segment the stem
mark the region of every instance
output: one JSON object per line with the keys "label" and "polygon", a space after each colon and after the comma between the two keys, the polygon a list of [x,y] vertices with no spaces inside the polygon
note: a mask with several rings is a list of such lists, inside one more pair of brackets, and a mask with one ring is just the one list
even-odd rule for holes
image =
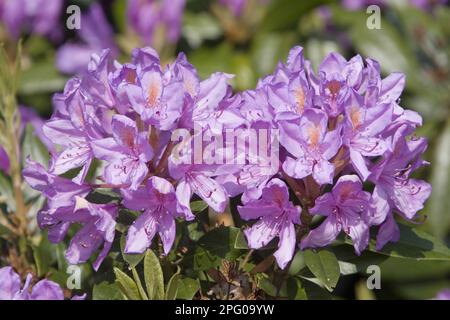
{"label": "stem", "polygon": [[[15,108],[15,114],[10,119],[6,119],[6,127],[9,144],[10,172],[11,178],[12,180],[13,192],[16,204],[16,216],[19,222],[19,226],[18,227],[20,234],[26,236],[28,223],[27,216],[27,211],[22,190],[22,180],[19,153],[20,155],[19,148],[20,144],[17,127],[20,127],[20,115],[17,108]],[[15,101],[11,101],[9,102],[17,106]]]}
{"label": "stem", "polygon": [[157,166],[155,170],[155,174],[158,174],[163,172],[165,168],[168,161],[168,159],[173,149],[174,145],[173,141],[170,141],[166,147]]}
{"label": "stem", "polygon": [[293,178],[289,176],[283,172],[283,177],[286,181],[290,187],[294,192],[294,193],[301,204],[303,205],[305,204],[305,200],[304,195],[306,195],[306,192],[304,186],[300,184],[300,183]]}
{"label": "stem", "polygon": [[245,266],[248,262],[250,258],[254,251],[254,249],[251,249],[245,257],[242,263],[241,268],[242,269],[244,269]]}

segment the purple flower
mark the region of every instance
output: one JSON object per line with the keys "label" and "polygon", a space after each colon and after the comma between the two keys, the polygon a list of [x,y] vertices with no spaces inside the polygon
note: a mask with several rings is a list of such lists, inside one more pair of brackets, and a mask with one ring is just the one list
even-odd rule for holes
{"label": "purple flower", "polygon": [[75,204],[73,208],[66,207],[56,210],[49,208],[45,208],[38,213],[38,224],[41,229],[49,228],[49,240],[54,243],[59,243],[64,239],[69,229],[72,224],[78,224],[82,226],[76,233],[72,239],[66,253],[66,258],[69,263],[74,264],[85,263],[93,254],[97,250],[103,245],[103,247],[93,264],[94,270],[98,270],[101,264],[109,252],[115,235],[115,227],[118,210],[117,205],[113,204],[101,205],[89,203],[81,197],[73,198]]}
{"label": "purple flower", "polygon": [[100,54],[103,49],[110,49],[113,56],[117,56],[118,50],[114,42],[114,36],[113,31],[106,18],[100,5],[95,3],[90,7],[88,12],[82,15],[81,19],[82,23],[82,27],[77,32],[77,34],[81,40],[81,42],[72,42],[62,45],[58,50],[56,57],[56,67],[62,72],[71,74],[84,72],[92,54]]}
{"label": "purple flower", "polygon": [[69,263],[74,264],[85,263],[91,256],[91,255],[103,245],[102,249],[98,255],[93,265],[94,270],[97,271],[109,252],[113,242],[115,234],[116,219],[118,214],[118,208],[116,204],[105,204],[107,205],[92,204],[81,198],[77,198],[77,205],[74,212],[68,216],[62,214],[58,217],[52,217],[55,219],[60,219],[61,222],[69,222],[82,224],[82,228],[78,230],[72,239],[66,253],[66,258]]}
{"label": "purple flower", "polygon": [[311,231],[302,239],[301,244],[302,249],[310,247],[323,247],[328,245],[343,231],[352,238],[354,245],[356,254],[360,255],[363,250],[367,247],[369,239],[369,221],[372,214],[371,199],[370,193],[363,191],[360,179],[355,175],[348,175],[340,177],[334,186],[331,192],[325,194],[317,198],[314,207],[310,209],[310,213],[317,214],[327,217],[319,226]]}
{"label": "purple flower", "polygon": [[[176,194],[179,207],[187,219],[191,219],[193,216],[190,206],[190,199],[194,193],[204,200],[209,206],[217,212],[223,212],[228,204],[228,197],[225,188],[214,178],[218,175],[217,171],[221,165],[195,164],[192,139],[187,142],[182,142],[183,145],[179,146],[178,152],[170,154],[168,166],[170,176],[177,180]],[[229,173],[225,171],[223,174]]]}
{"label": "purple flower", "polygon": [[127,93],[132,107],[140,116],[142,120],[149,124],[154,125],[163,130],[171,129],[177,121],[181,113],[181,108],[183,104],[184,94],[182,83],[178,81],[168,81],[164,76],[159,63],[155,63],[137,71],[137,75],[136,84],[128,84],[127,89]]}
{"label": "purple flower", "polygon": [[9,169],[10,163],[8,154],[7,154],[5,149],[1,146],[0,147],[0,170],[6,173],[10,172],[9,171]]}
{"label": "purple flower", "polygon": [[[24,286],[21,289],[21,280],[19,275],[14,271],[12,267],[4,267],[0,269],[0,300],[64,300],[64,292],[58,284],[52,281],[44,279],[37,282],[30,291],[30,286],[32,278],[31,274],[27,275]],[[85,295],[81,296],[74,296],[71,300],[81,300],[85,299]]]}
{"label": "purple flower", "polygon": [[128,23],[132,30],[138,34],[145,45],[155,45],[156,37],[161,37],[162,36],[159,32],[163,31],[166,38],[169,43],[173,43],[177,42],[180,35],[182,16],[185,4],[185,0],[132,0],[128,1],[127,14]]}
{"label": "purple flower", "polygon": [[39,0],[0,0],[0,19],[5,25],[9,34],[14,38],[18,38],[23,30],[24,31],[34,33],[49,37],[54,40],[58,38],[61,34],[60,30],[57,26],[63,5],[63,0],[55,0],[51,1]]}
{"label": "purple flower", "polygon": [[138,72],[141,73],[143,69],[147,68],[150,65],[160,66],[160,61],[158,53],[150,47],[146,47],[141,49],[134,49],[132,52],[132,59],[131,63],[120,64],[116,60],[115,64],[116,70],[108,75],[109,79],[110,85],[115,95],[117,102],[115,107],[119,113],[126,114],[130,112],[135,112],[132,108],[132,104],[129,98],[128,91],[132,92],[133,88],[129,89],[129,87],[137,86],[138,78]]}
{"label": "purple flower", "polygon": [[301,118],[289,118],[286,120],[279,121],[281,131],[280,142],[295,158],[288,156],[283,164],[283,169],[289,176],[300,179],[311,175],[317,183],[322,184],[332,183],[334,172],[334,165],[328,161],[337,153],[341,145],[341,139],[339,130],[328,131],[327,126],[328,120],[327,116],[323,111],[316,109],[307,109]]}
{"label": "purple flower", "polygon": [[450,289],[444,289],[437,293],[437,294],[434,300],[450,300]]}
{"label": "purple flower", "polygon": [[72,264],[85,262],[92,254],[96,250],[104,243],[103,249],[92,266],[97,270],[109,251],[114,238],[115,228],[115,220],[117,216],[117,205],[113,204],[105,205],[99,205],[88,203],[84,198],[91,192],[91,187],[83,184],[79,185],[70,180],[49,173],[38,163],[28,160],[26,167],[23,171],[23,175],[26,182],[33,188],[41,192],[47,199],[47,204],[38,214],[38,224],[41,229],[48,228],[48,236],[50,241],[54,243],[58,243],[62,241],[66,235],[71,224],[75,223],[83,226],[75,235],[66,253],[66,258]]}
{"label": "purple flower", "polygon": [[128,253],[143,253],[151,244],[152,240],[158,231],[163,244],[165,254],[168,254],[174,242],[176,230],[175,221],[176,217],[182,216],[181,212],[177,209],[177,203],[175,190],[172,184],[165,179],[154,176],[149,179],[145,186],[141,187],[135,191],[125,190],[122,193],[124,200],[124,205],[128,208],[133,210],[144,211],[129,228],[127,238],[125,251]]}
{"label": "purple flower", "polygon": [[345,121],[343,137],[343,144],[348,147],[351,161],[354,168],[364,181],[370,174],[365,157],[373,157],[383,155],[387,148],[386,144],[381,136],[381,134],[390,123],[393,116],[392,113],[393,112],[391,104],[378,104],[372,107],[368,108],[363,105],[363,97],[356,94],[352,93],[346,106],[345,115]]}
{"label": "purple flower", "polygon": [[[290,50],[286,64],[279,64],[274,73],[265,77],[258,82],[255,99],[258,104],[257,108],[261,110],[269,109],[272,117],[275,120],[286,113],[294,115],[302,115],[305,109],[313,107],[313,99],[315,95],[315,91],[311,83],[313,71],[310,62],[304,59],[303,52],[303,48],[299,47],[295,47]],[[264,106],[267,104],[268,108]]]}
{"label": "purple flower", "polygon": [[47,204],[48,208],[55,210],[66,207],[73,208],[75,204],[75,196],[84,197],[88,195],[91,190],[91,187],[85,184],[78,184],[68,179],[63,178],[51,173],[47,172],[45,168],[40,164],[27,158],[26,166],[22,173],[25,180],[32,188],[41,192],[47,199]]}
{"label": "purple flower", "polygon": [[147,132],[139,132],[135,122],[126,116],[120,115],[114,115],[112,121],[112,129],[113,137],[92,141],[91,143],[95,156],[100,159],[107,161],[108,165],[105,167],[104,174],[106,181],[111,184],[129,186],[133,191],[137,189],[148,173],[147,162],[151,160],[153,156],[153,152],[147,140],[148,135]]}
{"label": "purple flower", "polygon": [[94,156],[90,144],[90,139],[100,139],[104,134],[102,126],[99,125],[100,120],[93,106],[85,103],[83,95],[80,88],[80,82],[75,80],[67,84],[64,94],[57,95],[58,102],[57,107],[58,115],[52,117],[43,127],[43,131],[46,137],[51,140],[53,144],[63,148],[61,152],[52,154],[51,172],[55,174],[62,174],[72,169],[81,167],[80,171],[74,179],[78,184],[84,180]]}
{"label": "purple flower", "polygon": [[427,147],[427,141],[423,138],[412,138],[408,140],[406,137],[411,129],[406,126],[401,126],[393,136],[390,150],[384,155],[383,159],[372,168],[372,173],[369,178],[375,185],[373,196],[374,202],[377,208],[377,221],[381,223],[377,238],[377,249],[380,250],[386,243],[398,241],[399,237],[399,229],[394,219],[392,211],[394,210],[407,220],[414,220],[418,211],[424,208],[424,203],[431,194],[431,185],[424,181],[410,178],[410,175],[414,170],[427,163],[422,160],[421,156],[425,151]]}
{"label": "purple flower", "polygon": [[357,55],[347,62],[342,56],[337,53],[331,53],[322,61],[319,67],[318,78],[319,86],[315,88],[317,97],[316,99],[318,104],[327,112],[330,117],[336,117],[343,112],[349,95],[352,91],[351,89],[358,90],[362,84],[363,76],[363,71],[364,65],[361,57]]}
{"label": "purple flower", "polygon": [[113,91],[109,82],[109,74],[114,71],[111,59],[112,53],[110,49],[104,49],[100,55],[96,54],[92,54],[88,66],[87,72],[83,75],[81,83],[81,88],[85,98],[89,103],[97,107],[96,108],[101,110],[103,108],[110,109],[114,108],[116,102]]}
{"label": "purple flower", "polygon": [[250,248],[258,249],[267,245],[275,237],[279,238],[278,250],[274,254],[280,268],[284,269],[289,261],[291,260],[295,250],[296,242],[296,234],[294,224],[300,224],[300,218],[301,208],[292,204],[289,200],[289,192],[287,187],[284,182],[278,179],[272,179],[263,190],[261,199],[249,201],[245,206],[238,206],[238,210],[242,218],[246,220],[250,220],[259,219],[254,225],[244,231]]}

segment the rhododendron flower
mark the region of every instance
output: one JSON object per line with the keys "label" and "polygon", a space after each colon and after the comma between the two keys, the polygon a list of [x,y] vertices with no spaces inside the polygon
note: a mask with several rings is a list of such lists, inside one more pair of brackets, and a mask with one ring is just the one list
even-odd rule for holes
{"label": "rhododendron flower", "polygon": [[82,198],[78,198],[78,202],[74,212],[69,215],[61,215],[53,219],[59,219],[63,222],[78,223],[82,224],[82,228],[78,230],[72,239],[66,253],[66,258],[69,263],[73,264],[77,264],[86,262],[96,250],[103,246],[94,263],[93,264],[94,270],[98,270],[101,264],[108,254],[113,242],[115,234],[116,219],[118,214],[118,208],[116,204],[111,204],[101,205],[89,203]]}
{"label": "rhododendron flower", "polygon": [[[38,281],[30,291],[30,286],[32,279],[32,275],[28,274],[26,278],[25,283],[22,288],[20,276],[14,271],[12,267],[0,268],[0,300],[64,300],[64,293],[60,286],[54,282],[46,279]],[[71,300],[84,300],[85,295],[81,296],[74,296]]]}
{"label": "rhododendron flower", "polygon": [[55,0],[51,1],[39,0],[0,0],[0,19],[5,25],[10,35],[15,38],[19,37],[22,31],[39,34],[40,35],[47,36],[52,39],[57,39],[61,34],[61,29],[57,27],[63,6],[63,0]]}
{"label": "rhododendron flower", "polygon": [[289,194],[288,189],[285,183],[278,179],[272,179],[263,190],[261,199],[257,200],[251,200],[243,206],[238,206],[239,213],[243,219],[248,220],[259,219],[254,225],[244,231],[250,248],[258,249],[267,245],[275,237],[279,238],[278,250],[274,254],[280,268],[284,269],[288,262],[291,260],[294,253],[296,242],[296,234],[294,224],[300,224],[300,218],[301,208],[292,204],[289,200]]}
{"label": "rhododendron flower", "polygon": [[93,105],[85,104],[80,81],[75,80],[66,84],[65,93],[56,97],[58,104],[57,114],[44,124],[43,129],[45,136],[53,142],[55,146],[63,149],[59,153],[53,152],[52,157],[51,172],[55,174],[62,174],[74,168],[82,168],[74,180],[79,184],[83,181],[88,171],[90,165],[94,157],[90,143],[91,139],[98,139],[103,137],[104,133],[104,129],[100,124],[101,120]]}
{"label": "rhododendron flower", "polygon": [[27,158],[26,168],[23,171],[23,176],[25,180],[32,188],[41,192],[47,199],[47,208],[54,210],[67,207],[73,208],[75,204],[75,197],[84,197],[91,191],[91,187],[85,184],[78,184],[68,179],[63,178],[49,172],[40,164]]}
{"label": "rhododendron flower", "polygon": [[351,237],[354,243],[355,251],[358,255],[367,247],[369,239],[369,223],[373,208],[370,205],[371,194],[362,190],[362,184],[359,178],[355,175],[347,175],[339,178],[334,186],[332,191],[321,196],[316,199],[314,207],[309,210],[313,215],[319,214],[327,217],[318,227],[312,230],[301,242],[301,248],[316,247],[323,247],[329,245],[338,235],[342,230]]}
{"label": "rhododendron flower", "polygon": [[124,205],[128,208],[133,210],[144,211],[129,228],[127,238],[125,250],[128,253],[142,253],[149,247],[156,233],[159,233],[161,240],[162,240],[165,254],[168,254],[174,242],[176,230],[175,222],[175,218],[183,215],[177,208],[177,204],[175,190],[171,183],[164,179],[155,176],[150,178],[144,186],[135,191],[125,190],[122,193],[124,200]]}
{"label": "rhododendron flower", "polygon": [[392,147],[385,155],[382,161],[375,165],[372,170],[372,174],[369,179],[375,183],[373,198],[378,210],[377,213],[382,224],[379,231],[377,239],[377,248],[380,249],[389,241],[398,241],[400,235],[398,227],[393,217],[392,211],[394,210],[407,220],[414,220],[417,212],[424,208],[424,203],[431,193],[431,185],[424,181],[410,178],[410,174],[416,169],[423,165],[427,164],[420,156],[425,152],[427,145],[427,141],[423,138],[414,138],[407,140],[406,135],[410,129],[406,126],[402,126],[395,134],[392,138]]}
{"label": "rhododendron flower", "polygon": [[[401,108],[399,98],[406,82],[403,74],[394,73],[382,79],[377,61],[356,56],[348,60],[336,53],[329,54],[320,65],[317,75],[299,47],[293,47],[286,63],[280,63],[274,72],[260,80],[256,88],[235,94],[229,83],[232,75],[216,72],[201,81],[196,70],[182,53],[170,65],[162,66],[158,54],[151,48],[134,49],[130,63],[112,62],[110,50],[92,56],[86,72],[68,82],[63,93],[54,96],[55,113],[44,126],[43,132],[54,143],[48,170],[29,160],[23,173],[25,180],[47,198],[47,203],[38,215],[39,227],[48,229],[49,241],[61,242],[72,225],[81,226],[71,240],[66,256],[70,263],[83,263],[102,247],[93,266],[97,270],[109,251],[114,238],[118,210],[124,207],[142,212],[128,228],[125,249],[127,253],[141,253],[150,247],[156,234],[161,238],[166,255],[174,244],[176,219],[194,220],[190,202],[196,194],[215,212],[225,212],[231,197],[240,197],[242,205],[237,208],[242,219],[250,221],[245,233],[250,248],[259,249],[278,236],[280,245],[274,254],[279,266],[284,269],[292,258],[299,236],[302,248],[329,246],[342,231],[351,237],[358,255],[368,246],[370,228],[379,227],[377,246],[379,250],[388,242],[398,240],[399,232],[394,217],[395,213],[406,220],[414,221],[432,189],[426,182],[409,178],[412,171],[427,163],[420,159],[426,148],[426,140],[413,136],[414,130],[423,123],[420,114]],[[107,188],[120,199],[107,204],[99,204],[89,197],[97,188]],[[326,216],[322,223],[305,235],[300,231],[309,229],[309,224],[299,227],[301,214],[310,222],[309,214]],[[86,175],[94,160],[102,160],[93,177]],[[73,169],[80,171],[72,180],[58,176]],[[234,139],[228,140],[231,131]]]}
{"label": "rhododendron flower", "polygon": [[148,170],[146,163],[152,159],[153,152],[147,140],[148,133],[144,132],[139,132],[135,122],[123,115],[114,115],[111,124],[113,137],[94,141],[91,143],[95,156],[99,159],[105,160],[109,163],[105,169],[105,178],[107,182],[116,185],[129,185],[131,189],[136,190],[147,174]]}
{"label": "rhododendron flower", "polygon": [[185,0],[129,0],[127,8],[127,21],[130,26],[140,37],[145,45],[154,45],[155,38],[161,35],[162,30],[168,42],[175,43],[178,39],[180,35],[182,16],[185,4]]}
{"label": "rhododendron flower", "polygon": [[363,98],[355,94],[351,94],[349,101],[346,107],[346,116],[343,137],[343,143],[348,147],[352,164],[354,168],[363,180],[366,180],[370,173],[366,163],[365,157],[373,157],[383,155],[387,148],[386,144],[380,135],[387,127],[392,116],[392,106],[389,104],[381,104],[368,108],[363,106]]}
{"label": "rhododendron flower", "polygon": [[281,127],[281,134],[280,141],[285,148],[296,158],[288,157],[283,164],[283,170],[292,177],[300,179],[312,175],[316,182],[320,184],[327,184],[332,183],[334,172],[334,166],[329,161],[337,152],[341,145],[341,138],[339,134],[339,130],[328,131],[327,126],[328,119],[326,113],[317,109],[307,109],[300,119],[295,118],[279,122]]}
{"label": "rhododendron flower", "polygon": [[145,122],[166,130],[171,128],[172,123],[176,122],[180,115],[180,108],[182,105],[184,97],[180,82],[165,81],[160,65],[155,63],[142,70],[137,72],[136,84],[129,84],[127,87],[127,93],[133,108]]}

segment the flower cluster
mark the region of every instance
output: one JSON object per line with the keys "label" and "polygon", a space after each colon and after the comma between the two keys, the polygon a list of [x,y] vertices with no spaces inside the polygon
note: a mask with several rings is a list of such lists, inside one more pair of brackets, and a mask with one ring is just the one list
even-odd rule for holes
{"label": "flower cluster", "polygon": [[155,40],[155,37],[162,36],[168,43],[175,43],[177,42],[181,32],[181,24],[182,16],[185,5],[185,0],[129,0],[127,8],[127,20],[132,30],[140,37],[144,44],[149,45],[153,44]]}
{"label": "flower cluster", "polygon": [[[0,300],[64,300],[64,293],[60,286],[56,283],[47,279],[41,280],[34,284],[30,291],[30,286],[34,276],[28,273],[25,282],[21,289],[21,277],[14,271],[12,267],[5,267],[0,269]],[[81,300],[85,299],[85,295],[81,296],[76,296],[72,297],[72,300]]]}
{"label": "flower cluster", "polygon": [[[175,241],[176,219],[195,220],[190,207],[191,197],[196,194],[216,212],[225,211],[230,197],[242,196],[238,212],[250,224],[244,231],[250,248],[259,249],[278,237],[278,249],[274,254],[279,266],[283,269],[291,260],[297,246],[303,248],[328,246],[342,231],[353,240],[356,253],[360,254],[368,245],[370,227],[378,226],[377,249],[400,238],[395,216],[414,222],[431,192],[430,184],[410,177],[413,171],[426,163],[421,157],[427,146],[426,139],[415,137],[414,130],[422,124],[420,114],[401,108],[398,101],[406,81],[403,74],[395,72],[382,80],[377,61],[356,56],[348,61],[336,53],[329,54],[314,73],[300,46],[291,50],[286,64],[280,63],[274,73],[261,79],[255,89],[233,94],[229,74],[215,73],[200,81],[195,69],[181,53],[173,63],[163,67],[156,52],[150,48],[134,49],[130,63],[121,64],[110,59],[110,50],[92,57],[86,73],[68,82],[63,93],[54,96],[54,116],[44,125],[43,132],[56,146],[47,169],[30,159],[24,171],[25,180],[49,200],[38,216],[39,227],[47,228],[51,242],[62,242],[72,224],[82,225],[71,241],[66,256],[70,263],[85,262],[98,248],[103,247],[94,264],[96,270],[108,253],[115,235],[115,226],[119,208],[124,207],[141,213],[128,229],[125,249],[126,253],[143,253],[158,233],[167,254]],[[97,188],[109,188],[122,199],[120,203],[106,204],[91,203],[88,195]],[[311,230],[312,215],[325,216],[319,226]],[[94,178],[87,174],[95,170]]]}
{"label": "flower cluster", "polygon": [[[31,32],[54,39],[59,38],[62,34],[60,29],[56,27],[62,12],[64,0],[55,0],[51,1],[41,0],[0,0],[0,20],[4,25],[11,36],[15,38],[19,37],[23,31]],[[45,11],[41,9],[45,7]]]}

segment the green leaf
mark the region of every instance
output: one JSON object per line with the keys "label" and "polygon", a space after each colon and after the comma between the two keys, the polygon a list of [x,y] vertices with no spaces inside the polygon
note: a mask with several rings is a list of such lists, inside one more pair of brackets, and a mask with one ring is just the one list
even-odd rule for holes
{"label": "green leaf", "polygon": [[371,265],[376,265],[380,267],[384,281],[412,281],[420,279],[427,279],[445,276],[450,268],[450,261],[422,260],[408,259],[392,257],[386,255],[368,251],[364,251],[360,256],[356,256],[353,247],[348,245],[339,245],[332,248],[333,251],[338,259],[342,275],[356,274],[357,273],[367,276],[367,268]]}
{"label": "green leaf", "polygon": [[25,129],[25,133],[22,148],[22,163],[25,164],[25,160],[29,157],[33,160],[38,162],[46,168],[49,158],[49,152],[43,144],[37,137],[31,124],[27,124]]}
{"label": "green leaf", "polygon": [[330,300],[334,299],[334,296],[329,292],[325,289],[310,281],[305,281],[303,282],[302,282],[305,292],[307,296],[308,300]]}
{"label": "green leaf", "polygon": [[49,265],[48,263],[50,258],[43,249],[38,246],[32,246],[33,255],[37,270],[37,275],[40,277],[44,276],[48,271],[49,269]]}
{"label": "green leaf", "polygon": [[291,275],[295,275],[299,273],[306,265],[305,266],[305,261],[304,257],[303,252],[299,250],[297,252],[292,260],[288,270],[288,274]]}
{"label": "green leaf", "polygon": [[16,208],[15,200],[14,199],[11,181],[2,173],[4,172],[0,172],[0,196],[2,200],[0,203],[4,201],[6,204],[8,208],[9,212],[15,212]]}
{"label": "green leaf", "polygon": [[120,246],[123,259],[127,262],[130,268],[134,268],[141,262],[144,257],[144,254],[127,254],[124,252],[126,243],[126,238],[125,234],[122,234],[120,240]]}
{"label": "green leaf", "polygon": [[199,222],[192,222],[187,225],[187,230],[189,238],[194,241],[198,241],[205,233],[202,229],[202,228]]}
{"label": "green leaf", "polygon": [[162,300],[164,297],[164,279],[162,269],[159,261],[156,255],[150,249],[145,253],[144,264],[144,275],[147,291],[148,296],[150,300]]}
{"label": "green leaf", "polygon": [[48,272],[50,267],[56,260],[56,254],[55,245],[48,240],[46,232],[44,232],[40,241],[37,246],[32,246],[33,255],[37,269],[37,276],[41,277],[45,276]]}
{"label": "green leaf", "polygon": [[201,200],[196,200],[198,201],[193,201],[190,203],[191,211],[194,213],[199,213],[203,211],[208,208],[208,204],[205,202]]}
{"label": "green leaf", "polygon": [[269,279],[265,278],[261,278],[258,282],[258,288],[259,288],[265,292],[267,294],[272,297],[276,297],[277,295],[277,289],[276,287]]}
{"label": "green leaf", "polygon": [[[386,244],[381,251],[377,251],[373,240],[369,243],[368,250],[393,257],[421,260],[433,260],[450,261],[450,250],[446,245],[436,238],[429,234],[416,228],[412,228],[403,224],[399,224],[400,234],[399,242]],[[347,239],[344,241],[351,245],[351,240]]]}
{"label": "green leaf", "polygon": [[167,287],[165,297],[166,300],[175,300],[177,296],[179,285],[180,276],[178,272],[171,277],[167,285]]}
{"label": "green leaf", "polygon": [[100,204],[105,204],[110,203],[114,201],[117,201],[121,198],[118,194],[111,190],[107,189],[96,189],[87,195],[86,199],[88,200],[88,201],[93,203]]}
{"label": "green leaf", "polygon": [[92,296],[93,300],[122,300],[125,298],[124,297],[121,291],[118,286],[114,283],[109,283],[105,281],[104,281],[99,284],[94,285],[93,290]]}
{"label": "green leaf", "polygon": [[114,272],[116,277],[116,282],[118,286],[127,299],[132,300],[141,300],[141,299],[138,288],[136,284],[133,279],[119,269],[118,268],[114,268]]}
{"label": "green leaf", "polygon": [[141,282],[140,278],[135,268],[134,267],[130,270],[132,270],[133,277],[138,289],[140,296],[142,300],[149,300],[147,294],[146,294]]}
{"label": "green leaf", "polygon": [[126,24],[126,15],[125,13],[127,9],[127,1],[125,0],[117,0],[113,2],[112,7],[112,13],[114,20],[115,24],[116,25],[121,34],[122,33],[126,31],[127,22]]}
{"label": "green leaf", "polygon": [[198,279],[186,278],[188,277],[184,277],[180,279],[179,278],[178,284],[177,299],[191,300],[193,298],[200,288],[200,284]]}
{"label": "green leaf", "polygon": [[[223,42],[219,45],[214,47],[201,47],[191,53],[188,58],[190,62],[196,67],[201,78],[207,78],[211,74],[219,70],[222,72],[232,73],[232,69],[231,64],[234,51],[231,45],[227,42]],[[212,56],[215,59],[211,59]]]}
{"label": "green leaf", "polygon": [[222,30],[216,19],[213,18],[210,14],[203,12],[195,14],[193,13],[186,12],[183,16],[183,24],[182,33],[191,47],[196,48],[200,46],[204,40],[208,40],[215,39],[221,36]]}
{"label": "green leaf", "polygon": [[302,15],[308,12],[317,6],[325,4],[332,1],[320,0],[297,1],[287,0],[273,0],[270,4],[268,10],[267,9],[268,14],[266,15],[262,24],[262,30],[267,30],[294,29],[297,25]]}
{"label": "green leaf", "polygon": [[442,240],[450,229],[450,215],[448,211],[450,207],[450,199],[448,192],[450,189],[450,121],[449,119],[436,145],[434,155],[434,159],[432,163],[431,185],[433,186],[433,190],[428,206],[429,219],[432,227],[433,233]]}
{"label": "green leaf", "polygon": [[30,95],[40,93],[51,93],[60,91],[63,89],[66,82],[66,78],[61,75],[55,67],[53,58],[38,64],[34,64],[27,70],[23,71],[20,84],[19,93],[25,95]]}
{"label": "green leaf", "polygon": [[257,75],[262,76],[272,72],[280,60],[286,60],[289,50],[294,44],[296,40],[295,34],[288,32],[284,33],[258,33],[254,38],[252,43],[251,52],[253,62]]}
{"label": "green leaf", "polygon": [[238,230],[238,231],[234,245],[234,248],[237,249],[249,249],[244,233],[240,230]]}
{"label": "green leaf", "polygon": [[240,231],[239,228],[221,226],[207,233],[201,238],[199,240],[197,244],[197,248],[194,253],[187,255],[187,258],[193,259],[194,265],[194,269],[199,270],[206,270],[218,267],[221,263],[222,259],[225,259],[229,261],[235,261],[240,255],[242,250],[235,249],[236,237]]}
{"label": "green leaf", "polygon": [[327,250],[320,250],[316,252],[312,250],[305,250],[304,252],[305,264],[313,274],[317,277],[320,282],[324,284],[326,288],[330,291],[335,287],[339,279],[340,273],[339,264],[335,254]]}
{"label": "green leaf", "polygon": [[290,277],[287,281],[287,290],[288,298],[292,300],[306,300],[307,296],[302,284],[302,283],[298,278]]}

